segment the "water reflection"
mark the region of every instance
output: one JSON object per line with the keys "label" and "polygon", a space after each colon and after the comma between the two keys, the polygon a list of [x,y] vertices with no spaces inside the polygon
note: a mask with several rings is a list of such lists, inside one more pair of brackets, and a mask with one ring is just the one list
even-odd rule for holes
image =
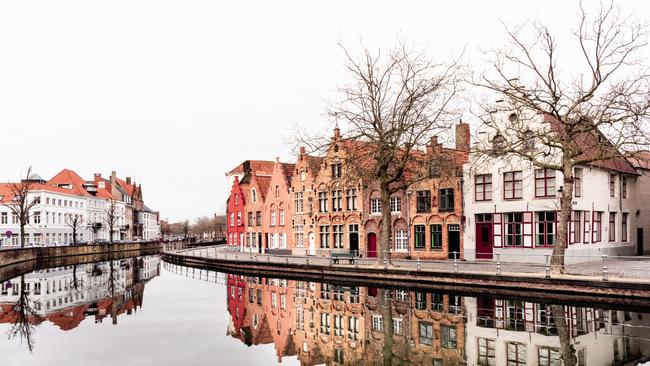
{"label": "water reflection", "polygon": [[59,267],[36,271],[5,282],[0,285],[0,324],[7,323],[12,324],[7,334],[10,339],[17,338],[32,351],[34,344],[34,332],[37,326],[48,320],[64,331],[72,330],[88,317],[92,317],[97,324],[110,316],[113,324],[117,324],[118,316],[124,314],[129,315],[142,305],[142,301],[145,283],[160,273],[160,256],[146,256],[87,264]]}
{"label": "water reflection", "polygon": [[634,365],[650,358],[650,314],[602,309],[591,306],[574,306],[554,305],[511,299],[460,296],[456,294],[358,287],[322,283],[227,275],[227,303],[231,322],[227,334],[250,346],[273,343],[278,363],[284,358],[295,356],[302,365],[423,365]]}

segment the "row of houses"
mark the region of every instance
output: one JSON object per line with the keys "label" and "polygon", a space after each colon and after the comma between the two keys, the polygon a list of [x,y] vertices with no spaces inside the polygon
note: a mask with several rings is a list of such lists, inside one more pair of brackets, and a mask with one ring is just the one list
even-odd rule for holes
{"label": "row of houses", "polygon": [[[551,314],[551,305],[516,299],[485,296],[471,297],[450,293],[404,289],[383,289],[289,280],[227,275],[227,302],[230,320],[227,334],[249,346],[273,344],[278,363],[296,359],[300,365],[406,364],[451,365],[559,365],[562,342],[567,342],[575,352],[579,365],[615,365],[650,356],[650,347],[646,341],[648,320],[641,313],[585,307],[562,305],[564,316]],[[565,323],[566,337],[562,340],[559,322]]]}
{"label": "row of houses", "polygon": [[29,211],[29,218],[25,230],[25,242],[29,245],[67,245],[74,242],[73,231],[77,242],[90,242],[98,240],[152,240],[160,237],[159,214],[145,205],[142,194],[142,187],[130,178],[119,179],[114,171],[108,178],[97,173],[89,180],[85,180],[72,170],[64,169],[49,180],[45,180],[37,174],[32,174],[19,183],[4,183],[0,185],[0,245],[7,247],[19,247],[21,242],[20,237],[19,218],[10,207],[16,203],[15,191],[12,187],[19,185],[28,185],[27,202],[36,202]]}
{"label": "row of houses", "polygon": [[[419,181],[390,196],[391,224],[390,256],[401,258],[442,259],[456,257],[468,260],[501,258],[513,261],[544,261],[558,237],[559,203],[563,179],[562,174],[553,170],[540,168],[516,156],[495,156],[490,158],[474,153],[476,146],[497,145],[500,139],[491,130],[483,128],[475,132],[476,140],[472,145],[469,124],[461,122],[455,126],[455,147],[443,147],[434,136],[424,151],[415,152],[433,161],[442,156],[447,163],[443,172]],[[300,255],[326,255],[333,251],[351,251],[366,257],[376,257],[382,224],[379,184],[375,181],[355,178],[348,170],[347,162],[350,141],[342,138],[339,128],[335,128],[325,153],[321,156],[308,155],[302,147],[294,162],[248,160],[226,174],[231,189],[227,202],[227,243],[243,252],[264,252]],[[574,188],[573,208],[568,236],[567,262],[580,261],[591,256],[643,254],[644,249],[643,232],[650,229],[650,201],[642,187],[650,187],[650,153],[644,153],[632,161],[621,157],[578,166],[573,172]],[[512,117],[503,112],[504,121]]]}

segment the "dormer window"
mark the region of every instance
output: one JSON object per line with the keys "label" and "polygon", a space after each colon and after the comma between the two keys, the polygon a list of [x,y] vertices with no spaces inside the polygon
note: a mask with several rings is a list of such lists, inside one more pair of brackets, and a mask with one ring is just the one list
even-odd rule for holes
{"label": "dormer window", "polygon": [[504,149],[505,145],[505,139],[502,135],[498,134],[493,138],[492,143],[492,147],[493,153],[498,154],[502,153]]}

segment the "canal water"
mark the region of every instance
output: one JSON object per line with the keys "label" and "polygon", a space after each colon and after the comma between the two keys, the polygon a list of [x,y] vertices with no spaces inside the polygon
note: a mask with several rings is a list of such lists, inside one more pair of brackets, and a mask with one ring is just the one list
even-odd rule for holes
{"label": "canal water", "polygon": [[650,361],[650,314],[647,310],[591,304],[553,304],[519,298],[498,298],[438,292],[420,292],[407,289],[385,289],[232,275],[162,263],[158,255],[41,270],[1,282],[0,291],[0,365],[366,365],[559,365],[568,358],[577,365],[639,365]]}

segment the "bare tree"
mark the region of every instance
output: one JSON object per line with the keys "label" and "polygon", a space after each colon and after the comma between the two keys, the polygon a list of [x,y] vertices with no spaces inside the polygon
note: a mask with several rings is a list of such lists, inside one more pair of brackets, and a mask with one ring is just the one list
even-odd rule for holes
{"label": "bare tree", "polygon": [[[599,11],[591,16],[581,6],[574,32],[575,46],[560,50],[552,32],[545,25],[537,23],[506,31],[509,44],[507,48],[490,52],[490,70],[473,83],[504,97],[506,107],[485,102],[479,115],[492,139],[477,147],[477,154],[486,159],[493,159],[495,154],[503,158],[532,163],[537,168],[561,173],[563,178],[559,203],[559,223],[551,261],[553,273],[563,272],[565,251],[574,191],[574,167],[582,165],[601,165],[605,162],[627,163],[625,159],[649,143],[648,118],[650,114],[650,75],[639,59],[646,46],[647,27],[621,15],[621,11],[610,5],[601,5]],[[561,55],[572,56],[571,51],[576,51],[582,69],[574,73],[561,71]]]}
{"label": "bare tree", "polygon": [[21,179],[20,183],[9,183],[9,190],[12,196],[8,199],[2,198],[2,205],[8,208],[14,216],[18,218],[20,240],[21,248],[24,248],[25,244],[25,228],[28,224],[31,216],[31,209],[40,202],[40,197],[35,197],[29,200],[29,194],[33,189],[34,184],[30,181],[30,177],[32,170],[29,166],[25,179]]}
{"label": "bare tree", "polygon": [[68,214],[65,219],[66,225],[72,229],[73,245],[77,245],[77,233],[80,228],[81,228],[83,223],[83,219],[82,215],[74,214]]}
{"label": "bare tree", "polygon": [[115,228],[119,222],[119,221],[123,216],[123,212],[120,211],[118,206],[116,205],[116,201],[111,199],[107,208],[105,211],[105,215],[102,217],[104,221],[108,227],[109,231],[109,242],[113,244],[113,233]]}
{"label": "bare tree", "polygon": [[[379,245],[378,262],[387,259],[390,246],[391,226],[390,195],[408,187],[420,178],[427,179],[430,162],[425,154],[420,153],[433,136],[446,132],[457,116],[452,107],[458,92],[463,70],[457,59],[449,63],[435,63],[425,55],[424,51],[411,50],[403,41],[387,53],[373,53],[366,48],[358,59],[342,47],[346,57],[345,66],[351,78],[351,82],[338,88],[342,99],[331,106],[329,114],[345,131],[343,140],[336,142],[338,148],[344,149],[346,153],[344,174],[352,180],[378,183],[380,192],[382,224]],[[314,151],[329,147],[331,143],[299,131],[299,142]]]}
{"label": "bare tree", "polygon": [[188,234],[190,230],[189,220],[185,220],[182,224],[182,231],[186,238],[187,238]]}

